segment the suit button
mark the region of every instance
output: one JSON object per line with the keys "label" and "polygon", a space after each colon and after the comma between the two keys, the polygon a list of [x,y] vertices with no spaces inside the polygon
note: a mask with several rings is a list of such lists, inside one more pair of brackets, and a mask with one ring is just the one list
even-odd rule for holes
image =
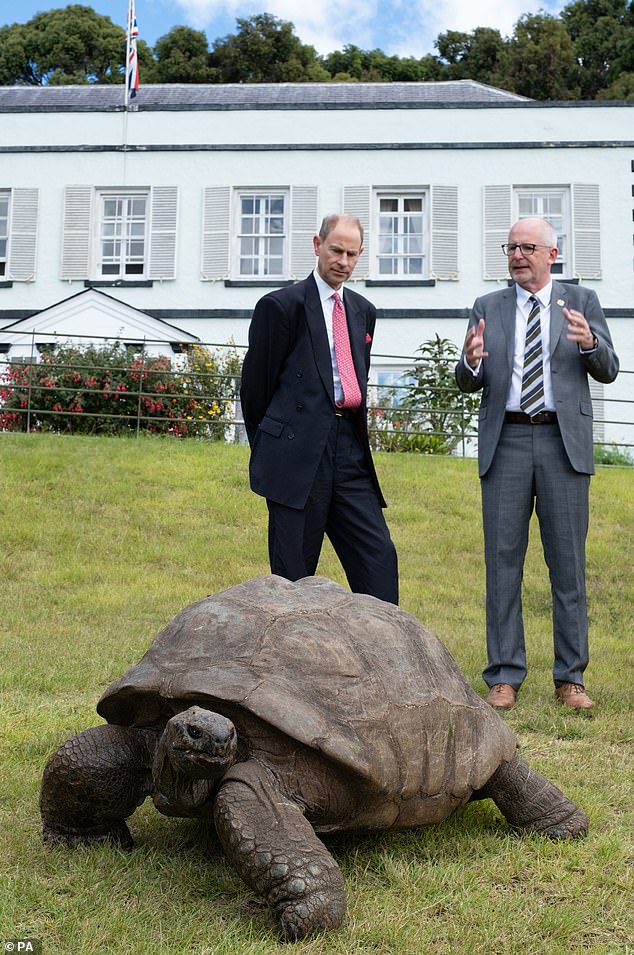
{"label": "suit button", "polygon": [[296,374],[296,377],[301,378],[303,377],[303,373],[302,371],[298,371]]}
{"label": "suit button", "polygon": [[300,412],[302,411],[304,406],[301,403],[296,406],[296,410]]}
{"label": "suit button", "polygon": [[293,440],[295,436],[296,435],[292,432],[289,432],[287,435],[287,439],[289,440]]}

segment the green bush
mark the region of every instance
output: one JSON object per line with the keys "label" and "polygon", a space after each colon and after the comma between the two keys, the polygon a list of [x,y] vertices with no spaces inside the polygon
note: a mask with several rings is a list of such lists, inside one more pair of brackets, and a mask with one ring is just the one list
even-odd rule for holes
{"label": "green bush", "polygon": [[374,449],[388,451],[410,451],[429,454],[450,454],[469,432],[479,405],[479,395],[461,393],[455,382],[454,367],[462,352],[450,341],[436,335],[434,339],[423,342],[416,352],[417,357],[413,368],[405,370],[403,374],[404,385],[397,388],[386,389],[378,405],[369,409],[368,420],[371,443]]}
{"label": "green bush", "polygon": [[98,346],[59,345],[44,353],[39,362],[10,364],[0,378],[0,429],[7,431],[41,431],[113,434],[140,430],[179,436],[203,436],[222,440],[233,419],[233,405],[240,368],[239,356],[233,346],[213,352],[203,346],[195,345],[185,351],[177,368],[167,356],[147,356],[116,342]]}
{"label": "green bush", "polygon": [[594,449],[594,460],[596,464],[626,467],[634,467],[634,460],[630,451],[626,449],[615,446],[596,445]]}

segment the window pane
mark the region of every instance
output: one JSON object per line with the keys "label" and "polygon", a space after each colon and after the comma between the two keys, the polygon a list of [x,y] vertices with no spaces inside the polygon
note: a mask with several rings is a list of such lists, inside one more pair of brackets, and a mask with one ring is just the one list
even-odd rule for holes
{"label": "window pane", "polygon": [[286,195],[278,193],[240,194],[240,213],[238,239],[239,250],[238,261],[238,272],[242,276],[282,275],[284,268]]}
{"label": "window pane", "polygon": [[422,237],[413,235],[405,238],[405,242],[404,251],[410,254],[421,254],[423,250],[422,245]]}
{"label": "window pane", "polygon": [[424,227],[423,212],[425,199],[423,195],[405,194],[401,196],[378,196],[378,231],[379,237],[377,266],[380,275],[422,275],[424,271],[424,244],[423,231]]}
{"label": "window pane", "polygon": [[101,248],[101,274],[124,276],[128,274],[143,274],[144,269],[147,195],[102,195]]}
{"label": "window pane", "polygon": [[283,253],[283,238],[273,238],[269,240],[269,248],[268,250],[270,255],[275,256],[281,257]]}

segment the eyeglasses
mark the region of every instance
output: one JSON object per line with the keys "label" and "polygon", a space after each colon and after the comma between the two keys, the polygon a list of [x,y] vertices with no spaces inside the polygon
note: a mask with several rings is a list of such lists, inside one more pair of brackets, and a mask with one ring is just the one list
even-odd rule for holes
{"label": "eyeglasses", "polygon": [[516,250],[520,249],[522,256],[532,256],[538,248],[550,248],[550,246],[530,243],[505,243],[501,247],[505,255],[510,256],[514,255]]}

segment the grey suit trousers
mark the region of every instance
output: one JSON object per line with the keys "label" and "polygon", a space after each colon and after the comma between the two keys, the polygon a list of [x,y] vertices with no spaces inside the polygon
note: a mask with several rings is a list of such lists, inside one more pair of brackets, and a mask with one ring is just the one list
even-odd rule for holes
{"label": "grey suit trousers", "polygon": [[536,508],[545,559],[549,570],[552,595],[554,658],[553,678],[556,684],[564,682],[583,683],[583,674],[588,662],[588,632],[585,583],[585,543],[588,527],[589,475],[574,471],[565,452],[558,425],[505,424],[491,466],[481,481],[486,573],[486,604],[488,664],[482,675],[488,686],[503,682],[519,689],[527,673],[521,593],[524,560],[528,543],[530,518]]}

